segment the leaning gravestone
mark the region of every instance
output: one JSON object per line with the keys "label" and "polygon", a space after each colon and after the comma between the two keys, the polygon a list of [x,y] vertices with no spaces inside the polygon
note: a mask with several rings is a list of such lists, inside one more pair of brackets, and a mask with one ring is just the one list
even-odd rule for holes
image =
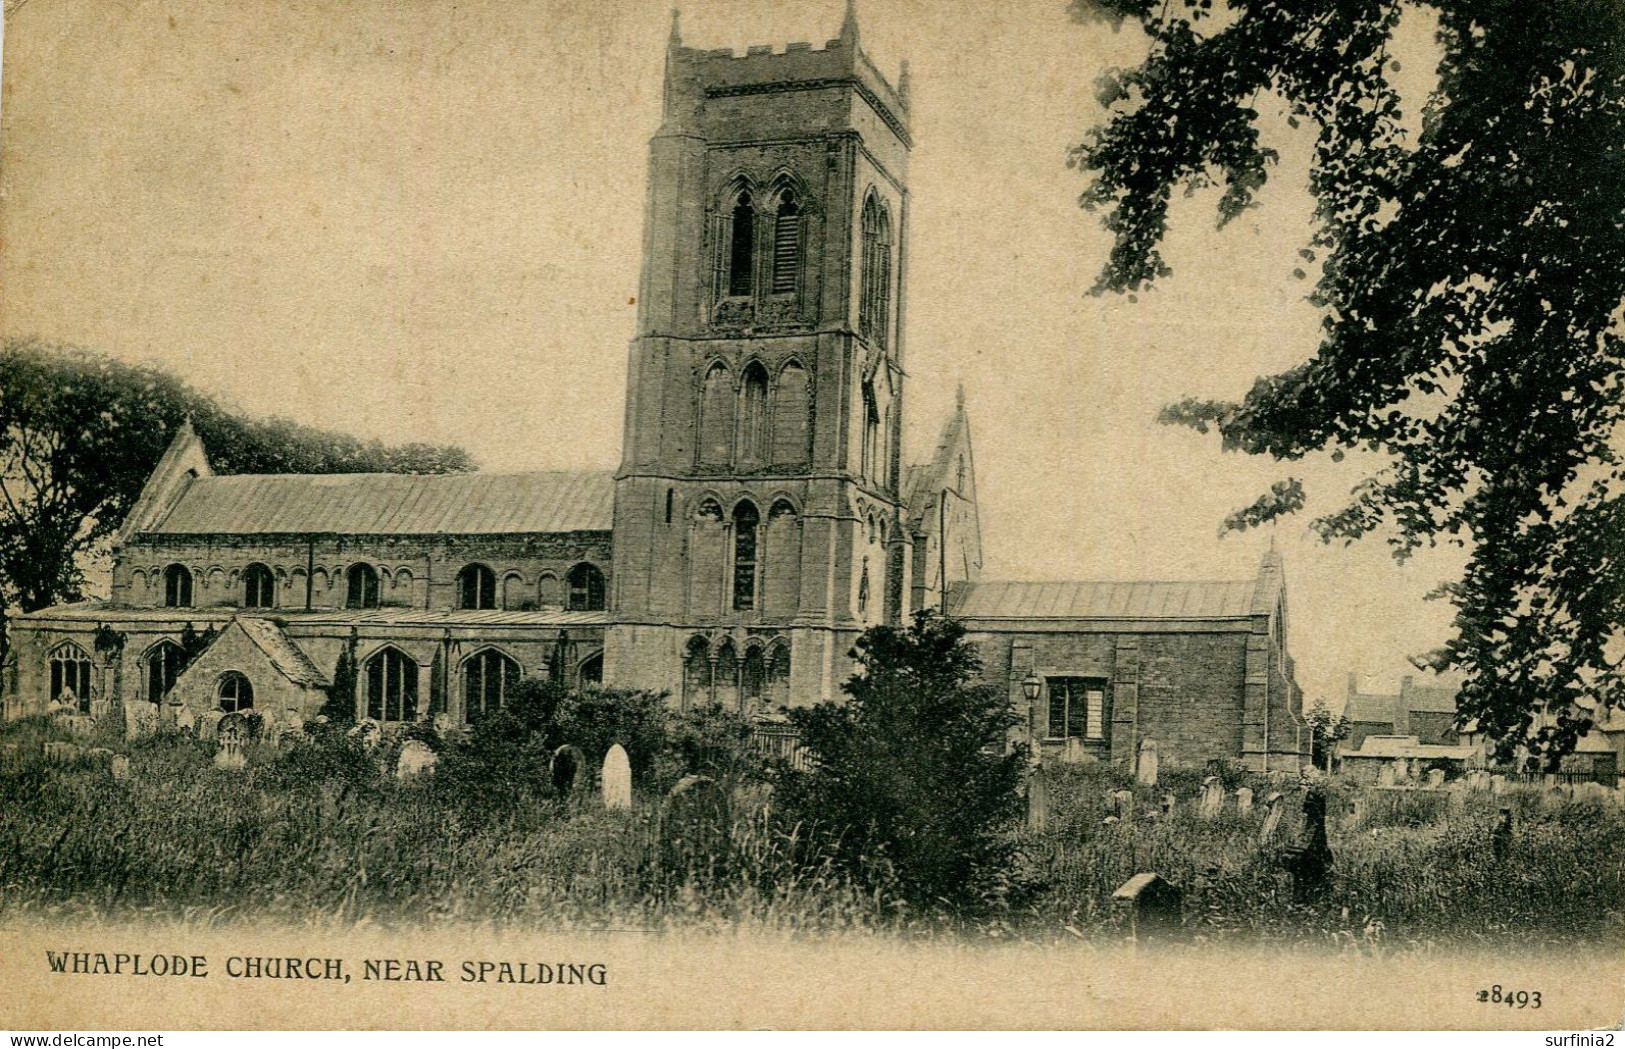
{"label": "leaning gravestone", "polygon": [[1253,802],[1253,792],[1250,787],[1242,786],[1237,789],[1235,793],[1238,814],[1247,815],[1251,813]]}
{"label": "leaning gravestone", "polygon": [[1140,785],[1149,786],[1157,786],[1158,778],[1159,758],[1158,745],[1154,739],[1144,739],[1140,745],[1136,773],[1136,780]]}
{"label": "leaning gravestone", "polygon": [[561,799],[566,800],[579,797],[584,787],[587,774],[587,761],[581,749],[572,744],[565,744],[556,749],[550,760],[549,773],[555,795]]}
{"label": "leaning gravestone", "polygon": [[1265,799],[1266,813],[1260,833],[1260,842],[1265,845],[1274,837],[1284,817],[1285,797],[1280,791],[1270,793]]}
{"label": "leaning gravestone", "polygon": [[432,773],[438,762],[438,755],[425,743],[420,740],[409,740],[403,744],[396,765],[396,778],[400,780],[408,780]]}
{"label": "leaning gravestone", "polygon": [[1140,942],[1171,938],[1179,933],[1182,920],[1183,892],[1154,872],[1143,872],[1133,876],[1113,893],[1113,905],[1125,916],[1131,939]]}
{"label": "leaning gravestone", "polygon": [[1224,798],[1224,789],[1222,783],[1217,776],[1207,776],[1203,782],[1199,808],[1199,816],[1205,820],[1211,820],[1217,818],[1222,811]]}
{"label": "leaning gravestone", "polygon": [[633,807],[632,778],[628,754],[620,744],[616,743],[609,748],[602,767],[602,791],[605,807],[612,810],[628,810]]}

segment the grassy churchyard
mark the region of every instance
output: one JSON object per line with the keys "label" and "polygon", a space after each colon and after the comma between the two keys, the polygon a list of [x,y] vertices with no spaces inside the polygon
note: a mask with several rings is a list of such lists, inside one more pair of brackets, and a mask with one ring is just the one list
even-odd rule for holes
{"label": "grassy churchyard", "polygon": [[[1049,811],[1042,830],[1019,827],[1008,887],[970,910],[932,912],[851,882],[834,864],[808,861],[797,826],[783,825],[749,763],[736,766],[712,808],[662,801],[684,769],[668,763],[636,785],[630,810],[606,810],[595,780],[601,753],[586,754],[589,774],[573,798],[561,798],[544,764],[520,762],[500,775],[447,749],[434,771],[405,779],[395,775],[401,741],[362,742],[341,732],[244,746],[242,767],[217,767],[217,741],[173,730],[127,741],[106,719],[90,728],[39,716],[6,725],[0,739],[0,919],[86,920],[169,919],[214,924],[256,919],[316,924],[410,926],[473,922],[523,929],[768,930],[802,933],[953,934],[1004,942],[1115,941],[1126,935],[1126,917],[1111,894],[1137,872],[1155,871],[1184,892],[1180,936],[1193,941],[1291,943],[1367,953],[1442,945],[1573,946],[1625,943],[1625,807],[1615,792],[1565,793],[1534,787],[1403,792],[1326,781],[1332,869],[1323,894],[1297,903],[1280,856],[1298,833],[1300,786],[1228,769],[1165,769],[1157,787],[1136,787],[1118,771],[1100,766],[1051,766],[1047,773]],[[1281,791],[1279,825],[1266,837],[1270,793]],[[1512,833],[1496,842],[1504,805],[1512,810]],[[1243,813],[1236,795],[1245,786],[1257,800]],[[1208,807],[1202,807],[1203,780],[1213,772]]]}

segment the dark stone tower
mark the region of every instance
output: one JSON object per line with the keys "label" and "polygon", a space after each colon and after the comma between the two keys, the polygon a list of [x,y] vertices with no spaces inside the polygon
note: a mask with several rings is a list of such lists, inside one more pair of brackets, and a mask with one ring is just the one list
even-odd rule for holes
{"label": "dark stone tower", "polygon": [[667,689],[691,704],[713,699],[748,710],[838,696],[851,643],[864,627],[902,615],[900,596],[910,594],[908,538],[899,518],[899,444],[903,398],[902,343],[909,148],[907,78],[890,85],[861,50],[856,19],[850,5],[839,36],[817,49],[806,43],[750,48],[745,55],[683,47],[675,18],[668,52],[663,123],[652,140],[637,336],[631,344],[623,458],[615,484],[613,626],[606,648],[606,675],[613,684]]}

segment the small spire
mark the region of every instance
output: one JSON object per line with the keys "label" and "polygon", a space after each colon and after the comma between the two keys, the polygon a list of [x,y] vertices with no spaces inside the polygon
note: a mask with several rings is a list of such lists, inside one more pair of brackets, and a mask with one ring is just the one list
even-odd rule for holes
{"label": "small spire", "polygon": [[859,33],[856,9],[856,0],[847,0],[845,14],[840,32],[840,39],[843,44],[856,47],[859,39]]}
{"label": "small spire", "polygon": [[671,12],[672,16],[671,28],[669,38],[669,46],[675,48],[682,46],[680,22],[681,13],[679,8],[674,7]]}

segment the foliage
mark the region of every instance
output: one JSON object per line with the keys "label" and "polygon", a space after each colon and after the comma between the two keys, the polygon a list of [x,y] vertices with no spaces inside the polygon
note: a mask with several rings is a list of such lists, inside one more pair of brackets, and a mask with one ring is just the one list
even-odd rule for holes
{"label": "foliage", "polygon": [[[1551,765],[1592,721],[1576,700],[1588,694],[1613,707],[1625,702],[1619,636],[1625,588],[1625,479],[1616,442],[1625,417],[1625,331],[1625,3],[1620,0],[1358,0],[1232,0],[1217,12],[1211,0],[1072,0],[1075,16],[1137,25],[1149,36],[1150,53],[1138,67],[1107,73],[1099,95],[1111,114],[1071,158],[1091,179],[1081,203],[1100,210],[1116,242],[1095,291],[1140,289],[1170,272],[1160,254],[1172,188],[1225,184],[1217,208],[1221,225],[1252,204],[1278,154],[1264,142],[1271,108],[1315,136],[1310,188],[1317,205],[1314,233],[1300,255],[1321,270],[1311,300],[1323,313],[1321,341],[1306,363],[1259,381],[1240,403],[1191,399],[1165,409],[1164,421],[1219,431],[1224,447],[1286,460],[1359,449],[1379,453],[1380,465],[1355,487],[1348,505],[1313,522],[1323,539],[1349,541],[1383,528],[1398,557],[1443,541],[1470,551],[1464,575],[1438,590],[1455,606],[1454,636],[1430,663],[1466,673],[1458,708],[1510,752],[1521,742]],[[1412,141],[1406,130],[1389,47],[1402,16],[1436,20],[1437,87],[1425,101],[1421,134]],[[1254,526],[1302,505],[1304,492],[1294,477],[1227,522],[1232,527]]]}
{"label": "foliage", "polygon": [[1317,699],[1310,709],[1304,713],[1304,721],[1311,734],[1312,760],[1315,765],[1330,771],[1331,756],[1337,742],[1349,737],[1353,725],[1344,714],[1333,714],[1322,699]]}
{"label": "foliage", "polygon": [[319,714],[332,722],[343,724],[353,722],[355,718],[358,673],[353,640],[342,648],[335,664],[331,686]]}
{"label": "foliage", "polygon": [[820,842],[856,878],[872,878],[885,869],[898,895],[917,906],[942,902],[959,907],[987,897],[1015,852],[1007,833],[1023,809],[1018,791],[1025,773],[1025,754],[1007,747],[1007,731],[1019,721],[1013,708],[993,687],[976,683],[981,661],[960,624],[925,609],[906,630],[882,625],[865,631],[853,651],[859,669],[843,687],[850,701],[791,710],[789,716],[811,763],[806,770],[780,766],[775,772],[776,800],[788,820],[821,830]]}
{"label": "foliage", "polygon": [[12,610],[30,611],[81,597],[83,560],[106,547],[178,428],[189,418],[207,447],[213,467],[223,473],[351,472],[452,472],[470,469],[470,460],[460,449],[413,444],[391,447],[278,419],[248,420],[159,369],[125,364],[92,352],[31,339],[8,339],[0,344],[0,626]]}

